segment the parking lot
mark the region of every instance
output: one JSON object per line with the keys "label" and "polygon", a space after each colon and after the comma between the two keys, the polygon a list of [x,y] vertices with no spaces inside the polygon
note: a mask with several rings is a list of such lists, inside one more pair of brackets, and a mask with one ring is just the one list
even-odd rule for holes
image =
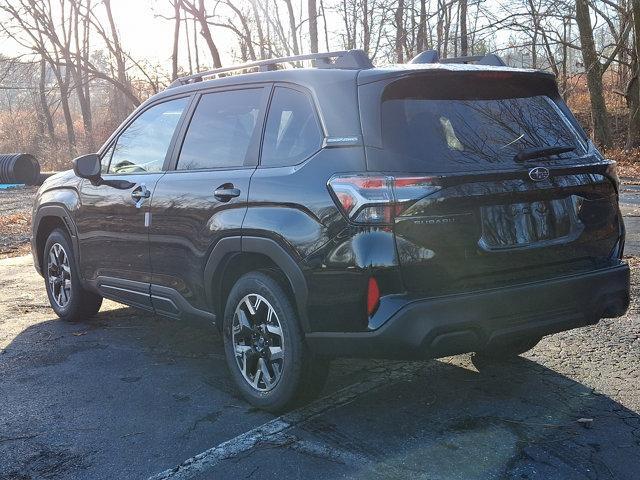
{"label": "parking lot", "polygon": [[[640,479],[640,322],[637,299],[639,262],[633,256],[632,304],[625,318],[600,321],[598,325],[548,337],[521,358],[502,364],[479,364],[470,354],[425,362],[342,360],[333,362],[329,383],[319,401],[278,417],[250,408],[236,393],[226,369],[221,340],[214,330],[156,317],[107,301],[96,318],[76,325],[57,321],[48,305],[42,279],[34,272],[29,255],[0,259],[0,479],[71,478],[103,479],[258,478],[593,479]],[[630,255],[640,254],[640,191],[629,185],[623,196]]]}

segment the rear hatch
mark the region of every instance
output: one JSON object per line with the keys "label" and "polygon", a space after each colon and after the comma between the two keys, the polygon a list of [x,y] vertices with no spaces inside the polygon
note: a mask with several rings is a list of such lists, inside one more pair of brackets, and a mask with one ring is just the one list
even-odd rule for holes
{"label": "rear hatch", "polygon": [[558,94],[553,78],[545,74],[502,71],[437,71],[405,73],[399,78],[368,83],[359,87],[368,170],[397,178],[419,178],[430,187],[407,198],[398,198],[393,225],[404,284],[409,291],[437,295],[512,284],[597,269],[609,265],[620,255],[622,227],[617,201],[617,186],[612,163],[605,161],[592,146]]}

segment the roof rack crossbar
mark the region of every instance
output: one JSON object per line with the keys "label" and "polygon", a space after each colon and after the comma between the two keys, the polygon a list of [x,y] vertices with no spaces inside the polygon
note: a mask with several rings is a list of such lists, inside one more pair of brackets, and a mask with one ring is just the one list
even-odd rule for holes
{"label": "roof rack crossbar", "polygon": [[439,58],[438,52],[434,50],[426,50],[414,57],[409,63],[419,64],[422,63],[449,63],[464,64],[475,63],[480,65],[501,66],[506,66],[506,64],[500,56],[493,54],[466,56],[446,58]]}
{"label": "roof rack crossbar", "polygon": [[202,81],[207,77],[215,76],[223,73],[249,69],[258,68],[260,72],[275,70],[278,64],[289,63],[295,63],[307,60],[316,60],[315,64],[316,68],[351,69],[365,69],[372,68],[373,64],[364,51],[360,50],[344,50],[321,53],[315,53],[261,60],[214,69],[187,76],[181,77],[173,81],[168,88],[170,88]]}

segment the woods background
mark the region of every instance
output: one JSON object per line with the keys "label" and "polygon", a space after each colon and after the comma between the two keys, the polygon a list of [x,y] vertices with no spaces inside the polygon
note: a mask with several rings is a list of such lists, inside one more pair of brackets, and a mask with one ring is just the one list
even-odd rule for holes
{"label": "woods background", "polygon": [[166,87],[175,77],[243,61],[338,49],[363,48],[377,65],[407,61],[424,49],[435,49],[444,57],[498,53],[510,65],[548,70],[556,74],[561,92],[595,142],[633,175],[640,161],[640,0],[206,0],[130,0],[148,2],[148,22],[165,22],[174,47],[153,59],[136,57],[122,39],[121,27],[110,0],[0,0],[0,152],[26,151],[37,155],[46,171],[69,168],[71,157],[96,150],[112,131],[142,100]]}

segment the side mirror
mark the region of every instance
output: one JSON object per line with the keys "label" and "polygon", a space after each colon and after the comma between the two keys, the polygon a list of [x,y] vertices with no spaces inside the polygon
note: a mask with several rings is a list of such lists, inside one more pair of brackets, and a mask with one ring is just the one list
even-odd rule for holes
{"label": "side mirror", "polygon": [[136,184],[126,180],[118,179],[103,179],[101,175],[101,161],[99,155],[95,154],[88,154],[78,157],[73,160],[73,168],[75,175],[81,178],[88,179],[92,185],[97,186],[103,185],[110,186],[117,189],[126,189],[133,188]]}
{"label": "side mirror", "polygon": [[96,154],[88,154],[75,158],[73,161],[73,169],[76,176],[90,180],[93,185],[100,185],[102,180],[101,175],[101,164],[100,157]]}

